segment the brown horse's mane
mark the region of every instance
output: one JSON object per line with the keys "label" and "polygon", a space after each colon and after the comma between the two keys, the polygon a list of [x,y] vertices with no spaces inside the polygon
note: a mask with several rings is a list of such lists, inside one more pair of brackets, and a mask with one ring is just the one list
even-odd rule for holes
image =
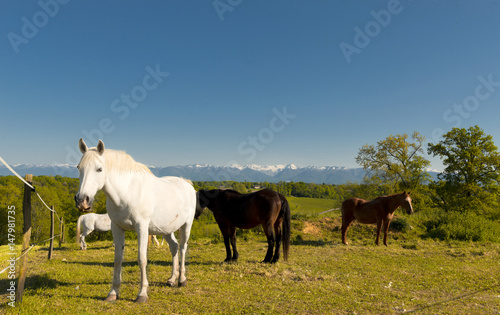
{"label": "brown horse's mane", "polygon": [[233,189],[221,189],[221,191],[232,193],[239,195],[241,195],[243,194]]}
{"label": "brown horse's mane", "polygon": [[[253,193],[245,193],[247,194],[241,193],[233,189],[221,189],[220,191],[225,193],[229,193],[237,196],[244,196],[252,194]],[[263,190],[267,189],[265,188],[263,189],[261,190]]]}
{"label": "brown horse's mane", "polygon": [[381,196],[380,196],[374,199],[375,200],[384,199],[393,197],[404,194],[402,193],[398,193],[396,194]]}

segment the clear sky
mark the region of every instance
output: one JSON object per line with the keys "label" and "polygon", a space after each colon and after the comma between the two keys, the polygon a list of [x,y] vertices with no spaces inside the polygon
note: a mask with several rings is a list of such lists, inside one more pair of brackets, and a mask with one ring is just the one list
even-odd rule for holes
{"label": "clear sky", "polygon": [[[218,165],[243,164],[295,164],[301,166],[334,165],[356,167],[355,156],[364,144],[373,144],[392,134],[419,132],[431,142],[439,140],[439,133],[455,127],[478,125],[500,145],[500,2],[496,1],[297,1],[231,0],[197,1],[96,1],[40,0],[40,1],[0,1],[0,155],[10,163],[76,163],[79,156],[76,143],[82,136],[92,147],[100,137],[108,148],[127,150],[136,160],[149,165],[163,166],[205,163]],[[434,168],[441,168],[439,160],[431,159]]]}

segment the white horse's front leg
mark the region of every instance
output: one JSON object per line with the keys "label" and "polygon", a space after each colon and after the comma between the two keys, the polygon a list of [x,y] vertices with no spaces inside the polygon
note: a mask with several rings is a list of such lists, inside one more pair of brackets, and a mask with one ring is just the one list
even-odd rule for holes
{"label": "white horse's front leg", "polygon": [[148,239],[149,233],[147,224],[137,227],[138,245],[138,262],[140,269],[141,277],[140,286],[140,290],[135,302],[139,303],[143,303],[147,302],[148,298],[147,291],[148,287],[148,283],[146,271],[147,261],[147,251]]}
{"label": "white horse's front leg", "polygon": [[167,240],[172,257],[172,274],[170,278],[167,282],[167,286],[173,287],[177,286],[177,281],[179,274],[179,263],[178,250],[179,246],[177,241],[173,233],[170,234],[166,235],[163,237]]}
{"label": "white horse's front leg", "polygon": [[187,222],[180,230],[180,253],[181,257],[180,266],[180,271],[179,286],[186,286],[187,284],[186,271],[185,265],[188,242],[190,236],[190,232],[192,225],[192,220],[191,222]]}
{"label": "white horse's front leg", "polygon": [[125,231],[113,223],[112,222],[111,227],[113,237],[113,241],[115,245],[114,270],[114,274],[113,279],[112,288],[107,297],[104,301],[114,301],[118,299],[119,295],[119,290],[121,282],[121,271],[125,241]]}

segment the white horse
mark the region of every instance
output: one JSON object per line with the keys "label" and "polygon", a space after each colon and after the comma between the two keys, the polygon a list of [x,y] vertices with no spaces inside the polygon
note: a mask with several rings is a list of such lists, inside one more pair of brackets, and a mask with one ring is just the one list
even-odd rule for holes
{"label": "white horse", "polygon": [[[119,298],[119,291],[121,280],[121,270],[126,230],[135,230],[138,238],[138,261],[141,273],[141,283],[136,302],[142,303],[148,300],[147,290],[148,284],[146,272],[148,235],[163,235],[169,245],[173,261],[172,274],[167,283],[170,286],[186,286],[185,267],[185,258],[189,236],[194,217],[196,205],[196,194],[192,185],[182,178],[174,177],[157,178],[146,166],[133,160],[131,156],[123,152],[106,149],[100,139],[96,148],[88,148],[84,141],[80,138],[79,147],[83,155],[78,166],[80,174],[80,185],[79,190],[75,197],[76,207],[83,211],[90,211],[95,194],[102,189],[107,197],[106,207],[110,218],[112,222],[111,227],[115,244],[114,275],[111,289],[105,301],[113,301]],[[180,229],[180,246],[172,233]],[[178,252],[180,247],[180,264]]]}
{"label": "white horse", "polygon": [[76,241],[80,246],[82,250],[87,250],[87,245],[85,241],[85,237],[95,230],[97,231],[104,232],[111,230],[111,221],[108,214],[104,214],[89,213],[80,216],[77,221]]}

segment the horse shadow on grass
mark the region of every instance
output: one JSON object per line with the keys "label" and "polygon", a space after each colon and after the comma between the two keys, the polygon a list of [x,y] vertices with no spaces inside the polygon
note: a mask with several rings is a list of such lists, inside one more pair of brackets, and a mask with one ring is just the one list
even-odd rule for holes
{"label": "horse shadow on grass", "polygon": [[[74,284],[72,283],[64,282],[50,277],[48,274],[43,274],[41,275],[35,275],[27,276],[25,282],[24,289],[27,290],[50,289],[53,289],[62,286],[70,286]],[[10,288],[10,282],[15,280],[3,279],[0,282],[0,287]],[[16,290],[18,284],[16,280]]]}
{"label": "horse shadow on grass", "polygon": [[[68,261],[67,264],[71,264],[87,266],[100,266],[114,268],[114,261],[107,262],[89,261]],[[204,261],[202,262],[194,260],[186,260],[186,266],[207,266],[218,265],[221,263],[217,261]],[[150,265],[166,267],[172,267],[172,261],[160,260],[148,260],[148,266]],[[138,260],[133,261],[125,261],[122,263],[122,267],[138,267]]]}
{"label": "horse shadow on grass", "polygon": [[[73,264],[87,266],[98,266],[114,268],[114,262],[112,261],[108,262],[88,261],[68,261],[67,264]],[[122,267],[134,266],[138,266],[138,262],[137,261],[133,261],[127,262],[129,261],[125,261],[122,263]]]}
{"label": "horse shadow on grass", "polygon": [[[60,247],[54,246],[53,250],[54,252],[58,252],[73,251],[73,249],[69,247]],[[43,251],[47,252],[49,251],[49,247],[43,247],[39,249],[39,251]]]}
{"label": "horse shadow on grass", "polygon": [[323,247],[327,245],[332,245],[337,244],[337,242],[331,241],[325,241],[321,239],[313,240],[307,240],[303,239],[300,235],[298,235],[291,241],[291,245],[296,246],[306,246]]}
{"label": "horse shadow on grass", "polygon": [[94,250],[103,250],[107,249],[106,250],[114,248],[115,247],[111,245],[109,246],[104,246],[94,247],[87,245],[88,247],[87,246],[87,251]]}

